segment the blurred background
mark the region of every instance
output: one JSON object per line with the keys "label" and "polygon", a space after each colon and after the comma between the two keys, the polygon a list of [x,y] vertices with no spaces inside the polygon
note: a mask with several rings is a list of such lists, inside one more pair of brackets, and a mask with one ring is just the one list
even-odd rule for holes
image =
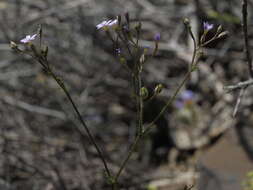
{"label": "blurred background", "polygon": [[[167,190],[181,189],[186,185],[194,185],[194,189],[207,190],[211,189],[226,190],[253,189],[252,179],[247,173],[253,170],[253,118],[252,111],[253,107],[252,88],[248,88],[243,97],[235,118],[231,117],[240,91],[226,93],[222,87],[249,79],[248,69],[243,51],[244,42],[241,26],[241,1],[233,0],[142,0],[134,1],[112,0],[108,1],[90,0],[35,0],[0,0],[0,183],[0,190],[95,190],[110,189],[106,182],[102,164],[96,151],[87,138],[81,137],[76,129],[80,124],[65,96],[54,81],[30,57],[16,54],[11,51],[9,45],[10,41],[18,42],[27,35],[36,33],[39,25],[43,26],[43,43],[49,46],[49,60],[57,74],[62,77],[96,140],[101,147],[112,171],[116,172],[135,136],[136,109],[130,91],[129,75],[115,57],[111,42],[102,31],[96,30],[96,25],[104,20],[113,19],[118,15],[123,15],[128,11],[132,24],[140,20],[142,24],[141,44],[153,46],[153,36],[157,33],[162,34],[157,55],[149,60],[144,69],[143,82],[150,91],[160,82],[166,87],[159,96],[145,106],[144,122],[148,123],[154,118],[178,85],[188,69],[193,49],[192,43],[181,20],[186,17],[190,19],[193,30],[198,39],[203,32],[203,20],[215,25],[206,38],[212,37],[220,24],[230,35],[214,42],[204,49],[204,55],[197,71],[193,73],[190,80],[181,92],[178,99],[156,123],[156,127],[141,143],[129,162],[120,179],[120,190],[140,190],[144,189]],[[248,4],[249,38],[251,45],[253,36],[252,13],[253,1],[249,0]],[[192,95],[190,101],[184,102],[183,97],[189,91]]]}

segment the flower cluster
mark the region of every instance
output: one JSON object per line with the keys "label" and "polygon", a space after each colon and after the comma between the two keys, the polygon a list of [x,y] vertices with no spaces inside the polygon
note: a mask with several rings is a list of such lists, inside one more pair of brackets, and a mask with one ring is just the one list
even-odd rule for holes
{"label": "flower cluster", "polygon": [[[216,31],[212,37],[210,39],[210,34],[208,37],[207,36],[207,33],[214,28],[214,24],[211,24],[207,22],[203,22],[203,31],[204,29],[202,36],[201,34],[200,42],[200,46],[203,47],[207,45],[215,40],[222,38],[228,35],[228,33],[229,32],[225,31],[222,32],[222,27],[221,25],[217,27]],[[207,39],[206,40],[206,36],[207,38]]]}

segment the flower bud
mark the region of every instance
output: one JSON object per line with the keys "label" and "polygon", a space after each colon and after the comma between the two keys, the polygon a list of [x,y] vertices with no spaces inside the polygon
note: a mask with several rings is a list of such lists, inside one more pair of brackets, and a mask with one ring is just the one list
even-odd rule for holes
{"label": "flower bud", "polygon": [[145,54],[142,54],[139,61],[140,61],[141,65],[142,64],[144,63],[146,59],[145,58]]}
{"label": "flower bud", "polygon": [[148,97],[149,93],[147,88],[146,87],[142,87],[140,90],[140,97],[141,95],[142,99],[146,99]]}
{"label": "flower bud", "polygon": [[125,58],[124,57],[120,57],[120,60],[119,60],[121,64],[126,64],[127,63]]}
{"label": "flower bud", "polygon": [[187,26],[191,25],[190,24],[190,20],[188,18],[184,18],[183,23]]}
{"label": "flower bud", "polygon": [[15,42],[11,41],[10,40],[10,45],[11,49],[15,50],[16,52],[20,53],[23,51],[19,49],[18,46]]}
{"label": "flower bud", "polygon": [[222,25],[219,25],[218,29],[217,27],[217,33],[220,33],[222,30]]}
{"label": "flower bud", "polygon": [[10,42],[10,47],[15,50],[19,47],[18,46],[15,42],[11,41]]}
{"label": "flower bud", "polygon": [[140,21],[135,27],[135,30],[138,32],[140,32],[142,25]]}
{"label": "flower bud", "polygon": [[154,93],[157,94],[161,93],[161,92],[164,87],[162,84],[158,84],[155,88]]}

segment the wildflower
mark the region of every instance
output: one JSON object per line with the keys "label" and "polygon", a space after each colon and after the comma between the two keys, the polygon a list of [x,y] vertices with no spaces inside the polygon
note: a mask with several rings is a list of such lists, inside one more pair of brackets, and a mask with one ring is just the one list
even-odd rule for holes
{"label": "wildflower", "polygon": [[207,23],[209,22],[204,22],[203,25],[205,31],[208,31],[212,29],[214,25],[212,24]]}
{"label": "wildflower", "polygon": [[184,107],[184,103],[182,101],[178,100],[176,100],[174,104],[176,108],[181,109]]}
{"label": "wildflower", "polygon": [[118,20],[116,19],[114,20],[112,20],[104,21],[97,25],[96,27],[98,30],[106,26],[112,26],[118,23]]}
{"label": "wildflower", "polygon": [[176,99],[174,106],[175,105],[176,108],[180,109],[187,105],[191,105],[193,102],[194,96],[194,92],[193,92],[190,90],[186,90],[182,92],[179,97],[177,101]]}
{"label": "wildflower", "polygon": [[190,90],[186,90],[181,94],[180,98],[184,101],[188,101],[193,99],[194,97],[194,93]]}
{"label": "wildflower", "polygon": [[159,41],[161,37],[160,33],[156,33],[154,36],[154,40],[157,41]]}
{"label": "wildflower", "polygon": [[118,55],[120,55],[121,51],[121,49],[120,48],[116,48],[115,50]]}
{"label": "wildflower", "polygon": [[23,39],[19,41],[23,43],[25,43],[23,44],[28,43],[32,41],[35,40],[35,39],[37,35],[38,34],[33,34],[35,35],[30,36],[32,35],[25,35],[27,36]]}

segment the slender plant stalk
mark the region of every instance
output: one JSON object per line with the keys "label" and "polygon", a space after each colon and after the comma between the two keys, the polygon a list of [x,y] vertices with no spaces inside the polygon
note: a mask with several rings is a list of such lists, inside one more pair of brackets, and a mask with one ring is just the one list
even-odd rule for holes
{"label": "slender plant stalk", "polygon": [[138,100],[139,106],[138,104],[139,110],[139,115],[138,119],[139,117],[138,125],[139,133],[137,134],[141,135],[143,131],[143,97],[141,95],[141,91],[140,93],[142,86],[141,75],[141,71],[138,75],[138,80],[137,78],[138,84],[138,88],[139,92],[137,93],[139,93]]}
{"label": "slender plant stalk", "polygon": [[[145,136],[150,130],[154,125],[154,123],[158,120],[171,104],[173,102],[183,86],[190,77],[191,73],[193,72],[193,68],[197,65],[197,59],[196,61],[197,53],[197,46],[196,41],[190,29],[189,29],[191,36],[194,41],[194,50],[191,62],[191,69],[189,69],[184,78],[178,87],[175,91],[173,95],[167,102],[160,112],[156,117],[145,129],[145,130],[138,134],[130,148],[128,153],[125,159],[119,169],[114,179],[116,179],[115,180],[117,184],[118,179],[126,165],[130,158],[143,136]],[[143,128],[143,125],[141,121],[140,125],[142,125],[141,128]],[[143,118],[139,117],[139,121],[141,119]],[[143,110],[143,106],[142,104],[142,108]]]}
{"label": "slender plant stalk", "polygon": [[130,148],[128,153],[126,157],[122,163],[121,167],[120,168],[116,174],[115,177],[115,181],[117,182],[119,177],[121,174],[126,165],[132,154],[136,148],[139,142],[139,141],[142,137],[141,135],[137,135],[137,136],[134,141]]}
{"label": "slender plant stalk", "polygon": [[147,126],[143,132],[144,136],[145,135],[156,125],[154,125],[158,119],[162,116],[169,106],[170,106],[177,96],[181,89],[184,85],[189,78],[190,80],[191,74],[194,70],[197,65],[198,61],[197,55],[199,48],[197,45],[197,43],[193,33],[190,25],[188,25],[186,26],[191,37],[193,41],[194,47],[194,49],[191,62],[190,65],[190,67],[188,71],[182,81],[177,88],[174,93],[169,99],[165,105],[161,110],[160,112],[151,123]]}
{"label": "slender plant stalk", "polygon": [[247,17],[248,13],[247,11],[247,7],[248,1],[246,0],[242,0],[242,25],[244,36],[244,40],[245,52],[248,65],[249,73],[250,73],[250,77],[253,78],[253,74],[252,57],[250,52],[248,32]]}
{"label": "slender plant stalk", "polygon": [[192,70],[189,70],[186,74],[184,78],[173,94],[159,113],[151,123],[149,124],[148,125],[143,132],[143,135],[145,135],[156,125],[154,125],[164,113],[171,104],[174,101],[181,89],[189,78],[190,78]]}
{"label": "slender plant stalk", "polygon": [[[111,174],[106,161],[99,147],[96,142],[87,125],[83,119],[77,107],[67,89],[64,84],[62,80],[56,76],[56,75],[52,70],[49,65],[48,61],[45,59],[37,59],[37,60],[45,69],[52,77],[57,83],[59,86],[64,92],[66,96],[70,102],[81,123],[85,130],[88,135],[89,139],[94,146],[104,166],[106,173],[108,177],[111,177]],[[78,129],[79,133],[84,136],[84,135],[81,130]]]}

